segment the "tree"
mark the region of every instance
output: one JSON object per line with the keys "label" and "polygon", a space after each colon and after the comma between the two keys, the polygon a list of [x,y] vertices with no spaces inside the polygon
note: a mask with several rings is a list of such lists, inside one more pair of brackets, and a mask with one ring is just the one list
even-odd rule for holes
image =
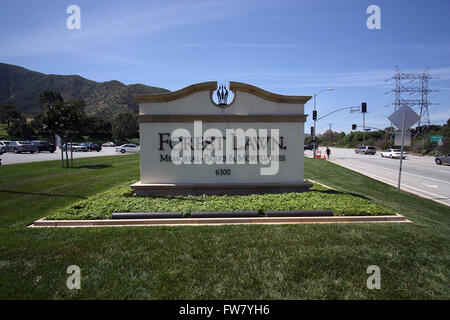
{"label": "tree", "polygon": [[449,118],[446,125],[443,126],[442,134],[443,136],[442,146],[439,147],[439,150],[442,154],[447,155],[445,154],[450,154],[450,118]]}
{"label": "tree", "polygon": [[339,135],[338,133],[331,130],[327,130],[321,137],[322,142],[326,145],[335,145],[336,142]]}
{"label": "tree", "polygon": [[[84,118],[84,112],[85,104],[84,100],[75,100],[69,103],[64,103],[60,98],[52,99],[55,95],[48,95],[47,97],[50,102],[45,105],[45,110],[41,117],[39,118],[42,123],[42,128],[44,132],[52,135],[56,134],[60,136],[62,140],[62,145],[64,142],[72,141],[73,136],[81,135],[83,130]],[[66,150],[66,167],[69,166],[67,147]],[[62,156],[62,162],[63,160],[63,154]]]}
{"label": "tree", "polygon": [[13,122],[21,119],[22,117],[21,113],[12,105],[11,104],[7,104],[0,107],[0,121],[3,123],[7,123],[9,129],[11,122]]}
{"label": "tree", "polygon": [[99,140],[108,141],[112,139],[112,126],[111,121],[106,120],[101,117],[95,116],[85,117],[84,124],[84,135],[88,136],[91,140]]}
{"label": "tree", "polygon": [[58,102],[62,102],[63,103],[64,101],[60,93],[53,91],[45,91],[40,94],[39,98],[39,102],[38,104],[41,109],[41,110],[45,110],[49,107],[53,105]]}
{"label": "tree", "polygon": [[129,113],[119,113],[114,119],[112,123],[112,136],[114,141],[119,141],[121,142],[129,140],[127,139],[138,138],[139,136],[139,126],[137,116],[133,114]]}
{"label": "tree", "polygon": [[76,99],[66,105],[65,109],[67,114],[66,117],[66,135],[71,141],[75,137],[79,137],[83,134],[84,130],[85,116],[85,101],[80,99]]}
{"label": "tree", "polygon": [[7,131],[9,136],[19,140],[32,140],[35,136],[36,134],[32,126],[28,124],[25,118],[21,118],[21,119],[14,121],[11,126]]}

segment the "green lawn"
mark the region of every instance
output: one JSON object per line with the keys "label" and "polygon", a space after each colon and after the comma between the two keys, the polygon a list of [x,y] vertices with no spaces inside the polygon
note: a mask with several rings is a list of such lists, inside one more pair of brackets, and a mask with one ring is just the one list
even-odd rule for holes
{"label": "green lawn", "polygon": [[[137,155],[78,159],[74,169],[60,169],[59,161],[0,166],[0,299],[21,298],[47,299],[70,298],[221,299],[337,299],[406,299],[410,298],[449,299],[449,207],[403,192],[397,193],[394,188],[328,162],[319,160],[305,159],[305,176],[346,193],[353,193],[370,199],[375,203],[405,215],[412,223],[213,226],[191,227],[134,227],[120,228],[32,229],[25,226],[57,209],[65,207],[128,181],[139,179],[139,159]],[[82,290],[68,290],[66,286],[66,267],[74,264],[81,268]],[[366,270],[369,265],[378,265],[381,270],[381,290],[368,290],[365,285],[367,277]]]}
{"label": "green lawn", "polygon": [[0,123],[0,140],[8,140],[9,138],[9,136],[7,132],[7,124]]}

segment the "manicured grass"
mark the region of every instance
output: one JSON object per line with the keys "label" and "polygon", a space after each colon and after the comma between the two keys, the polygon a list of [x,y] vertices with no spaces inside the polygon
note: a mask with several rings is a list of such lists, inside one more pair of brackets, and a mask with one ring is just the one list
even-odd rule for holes
{"label": "manicured grass", "polygon": [[[449,207],[402,192],[397,193],[394,188],[328,162],[305,158],[305,176],[343,192],[357,194],[404,215],[414,223],[277,225],[152,227],[55,229],[31,229],[24,226],[57,210],[131,180],[139,180],[138,155],[79,159],[76,163],[79,169],[60,169],[58,161],[4,166],[0,168],[0,299],[21,298],[57,299],[62,298],[215,299],[252,299],[406,299],[410,298],[449,299]],[[366,270],[369,265],[378,265],[381,270],[381,290],[366,289]],[[66,268],[73,263],[81,267],[81,290],[68,290]]]}
{"label": "manicured grass", "polygon": [[8,140],[9,136],[7,132],[7,124],[0,123],[0,140]]}

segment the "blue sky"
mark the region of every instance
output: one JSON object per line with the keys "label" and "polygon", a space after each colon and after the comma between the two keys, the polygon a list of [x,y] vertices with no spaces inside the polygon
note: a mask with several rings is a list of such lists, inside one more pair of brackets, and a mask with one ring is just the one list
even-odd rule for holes
{"label": "blue sky", "polygon": [[[118,80],[126,84],[139,83],[176,90],[193,83],[215,80],[225,83],[232,81],[246,82],[276,93],[292,95],[312,95],[324,88],[333,87],[334,91],[321,93],[317,100],[319,117],[337,108],[360,105],[364,100],[368,105],[367,125],[379,128],[388,127],[387,117],[394,109],[385,106],[394,100],[393,93],[384,94],[393,89],[393,82],[383,82],[394,74],[394,66],[398,65],[403,71],[418,72],[429,66],[432,75],[441,77],[429,83],[431,88],[441,90],[429,96],[431,102],[441,104],[429,107],[432,124],[444,124],[450,116],[450,5],[450,1],[434,0],[422,1],[410,0],[382,1],[374,0],[256,1],[244,0],[152,1],[82,1],[78,0],[58,1],[0,0],[0,62],[13,64],[44,73],[61,74],[77,74],[96,81]],[[318,122],[318,132],[324,132],[332,122],[332,130],[349,132],[352,123],[362,124],[361,115],[341,111]],[[73,3],[81,8],[81,30],[69,30],[66,26],[66,8]],[[374,4],[381,8],[381,30],[370,30],[366,27],[367,7]],[[306,113],[311,114],[313,104],[312,99],[306,106]],[[312,122],[310,119],[305,126],[307,133]]]}

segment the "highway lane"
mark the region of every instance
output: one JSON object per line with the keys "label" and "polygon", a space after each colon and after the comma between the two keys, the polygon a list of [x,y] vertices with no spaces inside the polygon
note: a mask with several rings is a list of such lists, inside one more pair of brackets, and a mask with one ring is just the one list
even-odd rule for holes
{"label": "highway lane", "polygon": [[[6,165],[10,164],[34,162],[52,160],[61,160],[61,153],[58,147],[54,153],[46,152],[37,153],[33,154],[25,153],[21,154],[7,153],[0,155],[2,165]],[[73,152],[73,159],[91,157],[105,156],[116,155],[120,155],[120,153],[115,152],[115,148],[111,147],[105,147],[99,152],[94,151],[92,152]],[[69,159],[70,157],[70,151],[69,153]]]}
{"label": "highway lane", "polygon": [[[434,163],[434,157],[427,157],[411,156],[409,154],[403,162],[402,181],[402,190],[408,191],[424,197],[429,198],[444,204],[450,206],[450,166],[439,166]],[[398,179],[399,159],[381,158],[379,152],[375,155],[367,155],[355,154],[353,149],[331,148],[331,154],[330,161],[363,174],[379,180],[396,187]],[[60,153],[58,149],[54,154],[46,152],[33,154],[22,154],[6,153],[0,156],[2,160],[2,165],[6,165],[10,164],[51,160],[60,160]],[[113,148],[103,148],[102,152],[74,152],[74,159],[88,157],[119,155]],[[305,156],[312,157],[312,152],[305,150]],[[319,148],[324,155],[325,148]]]}
{"label": "highway lane", "polygon": [[[401,184],[401,189],[444,204],[450,206],[450,166],[439,166],[435,164],[434,157],[424,157],[408,155],[403,161],[403,166]],[[331,150],[330,161],[363,174],[379,180],[396,187],[398,182],[399,166],[400,159],[381,158],[379,151],[374,155],[367,155],[355,154],[353,149],[330,148]],[[312,157],[312,153],[306,150],[305,155]],[[324,155],[325,148],[319,148]]]}

